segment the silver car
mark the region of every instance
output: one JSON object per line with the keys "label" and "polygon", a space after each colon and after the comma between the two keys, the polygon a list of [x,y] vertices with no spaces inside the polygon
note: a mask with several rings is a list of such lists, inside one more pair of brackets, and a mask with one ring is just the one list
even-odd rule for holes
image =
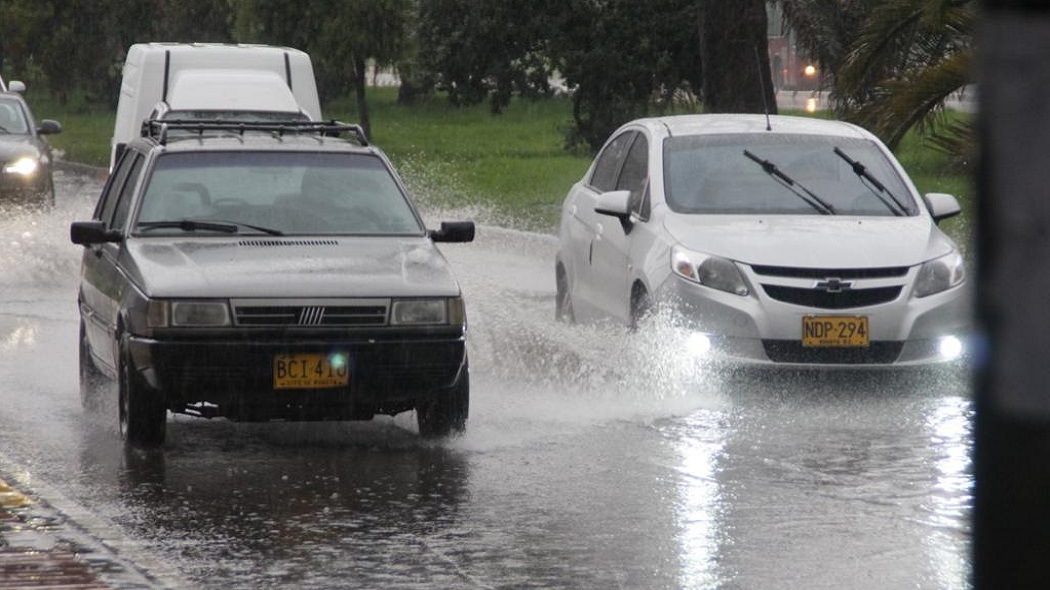
{"label": "silver car", "polygon": [[963,255],[936,223],[961,212],[956,198],[943,192],[920,195],[899,162],[875,136],[852,124],[803,117],[713,114],[641,119],[624,125],[613,134],[581,180],[573,186],[563,204],[556,267],[557,315],[564,320],[593,323],[611,320],[633,327],[656,310],[667,311],[675,324],[690,330],[691,348],[707,358],[751,365],[811,367],[889,367],[924,366],[954,360],[962,355],[970,314]]}

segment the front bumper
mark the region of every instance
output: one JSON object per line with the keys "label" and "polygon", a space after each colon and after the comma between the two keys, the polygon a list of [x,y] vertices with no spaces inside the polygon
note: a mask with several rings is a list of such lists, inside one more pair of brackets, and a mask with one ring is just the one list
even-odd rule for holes
{"label": "front bumper", "polygon": [[[760,287],[746,297],[711,289],[671,276],[659,292],[660,299],[674,313],[675,322],[705,338],[705,360],[726,364],[794,368],[914,368],[940,365],[957,361],[965,352],[970,327],[971,307],[966,285],[923,298],[910,298],[907,288],[895,299],[882,304],[844,309],[823,309],[787,303],[770,298]],[[805,347],[802,342],[803,316],[865,316],[869,318],[870,342],[866,347]],[[953,349],[957,345],[964,347],[962,353]]]}
{"label": "front bumper", "polygon": [[[236,420],[297,419],[369,419],[374,413],[394,414],[414,408],[417,402],[453,387],[466,369],[465,337],[458,335],[432,335],[416,338],[374,338],[239,340],[191,339],[166,340],[138,337],[129,338],[129,351],[133,368],[156,394],[164,396],[167,407],[172,411],[208,417],[223,416]],[[312,354],[339,355],[348,361],[349,385],[315,389],[274,389],[274,357],[288,354]]]}
{"label": "front bumper", "polygon": [[53,197],[51,175],[49,169],[43,168],[29,176],[22,176],[15,174],[0,172],[0,203],[27,206],[37,206],[53,204]]}

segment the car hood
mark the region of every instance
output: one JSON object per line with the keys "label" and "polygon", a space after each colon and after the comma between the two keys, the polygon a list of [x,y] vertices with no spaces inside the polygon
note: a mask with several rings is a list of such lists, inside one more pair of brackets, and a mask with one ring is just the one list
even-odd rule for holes
{"label": "car hood", "polygon": [[30,135],[0,134],[0,161],[9,161],[14,158],[26,156],[37,157],[42,153],[37,139]]}
{"label": "car hood", "polygon": [[927,216],[896,217],[763,216],[743,215],[668,215],[663,223],[674,241],[691,250],[723,257],[748,264],[816,268],[835,268],[901,266],[912,266],[948,253],[954,246]]}
{"label": "car hood", "polygon": [[325,238],[282,238],[256,237],[200,239],[129,238],[121,255],[126,257],[124,266],[138,285],[151,297],[380,297],[455,296],[461,292],[445,259],[429,239],[405,237],[340,237]]}

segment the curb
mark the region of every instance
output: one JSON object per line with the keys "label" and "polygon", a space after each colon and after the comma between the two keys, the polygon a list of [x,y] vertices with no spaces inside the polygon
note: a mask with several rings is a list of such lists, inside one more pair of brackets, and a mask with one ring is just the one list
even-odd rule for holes
{"label": "curb", "polygon": [[109,173],[107,168],[100,167],[59,159],[53,160],[54,169],[92,177],[98,180],[105,180]]}
{"label": "curb", "polygon": [[55,529],[61,525],[49,519],[34,523],[34,501],[0,478],[0,588],[33,588],[95,590],[107,590],[113,587],[101,581],[93,570],[72,544],[54,538],[42,529],[49,527]]}

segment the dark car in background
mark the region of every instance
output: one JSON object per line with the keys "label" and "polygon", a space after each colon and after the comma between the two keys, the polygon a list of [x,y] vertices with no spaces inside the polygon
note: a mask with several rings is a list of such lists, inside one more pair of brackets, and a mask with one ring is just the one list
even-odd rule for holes
{"label": "dark car in background", "polygon": [[86,409],[100,407],[97,379],[105,375],[117,381],[120,431],[128,444],[153,448],[165,440],[167,411],[239,421],[296,420],[362,420],[414,410],[422,436],[443,436],[464,430],[468,412],[469,390],[465,308],[459,285],[435,242],[467,242],[475,236],[473,222],[443,223],[441,229],[428,231],[384,153],[368,143],[357,125],[309,122],[154,121],[144,126],[144,136],[129,142],[104,188],[92,219],[71,224],[71,241],[84,246],[79,294],[81,399]]}
{"label": "dark car in background", "polygon": [[62,128],[57,121],[46,119],[37,124],[24,98],[16,92],[0,92],[0,167],[0,207],[11,204],[50,206],[54,204],[54,190],[52,174],[52,149],[44,136],[61,132]]}

